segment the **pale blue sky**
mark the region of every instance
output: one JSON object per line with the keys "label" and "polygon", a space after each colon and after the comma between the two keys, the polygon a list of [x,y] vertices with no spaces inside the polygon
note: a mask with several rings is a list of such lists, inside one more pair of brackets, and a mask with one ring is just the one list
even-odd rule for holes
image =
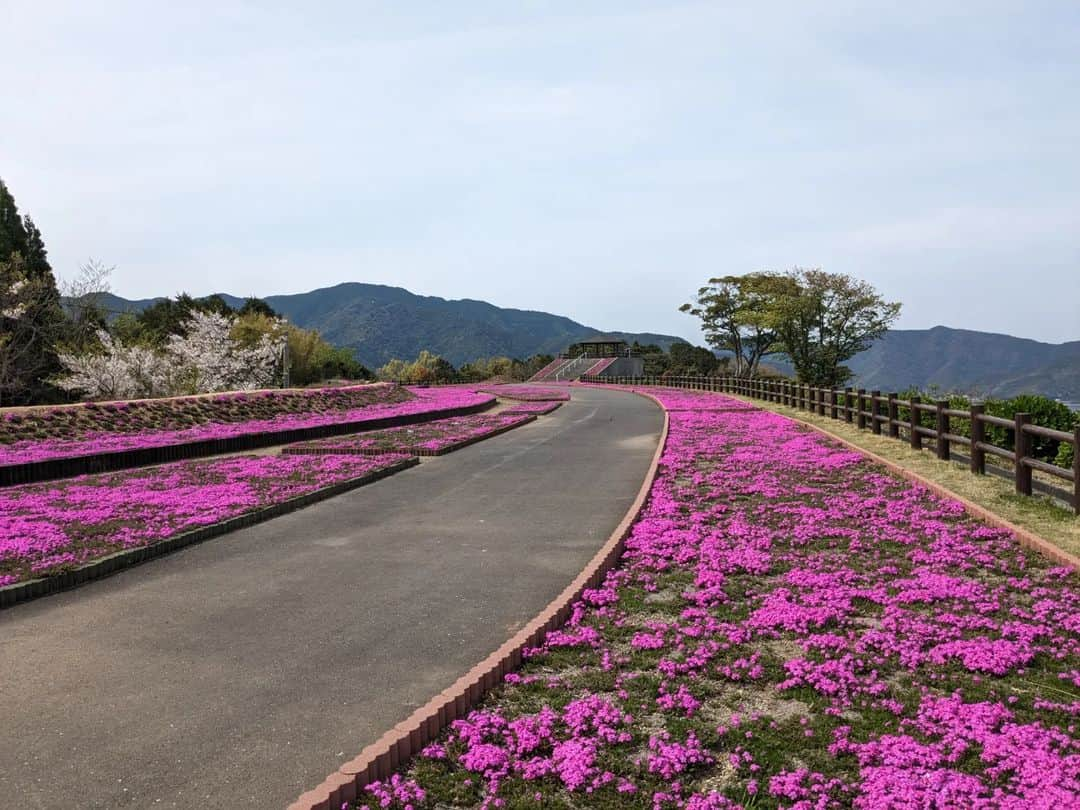
{"label": "pale blue sky", "polygon": [[504,2],[184,3],[7,1],[1,8],[0,174],[45,234],[55,268],[66,276],[89,256],[117,266],[112,286],[121,295],[297,292],[349,280],[393,284],[421,293],[557,312],[601,328],[667,332],[698,338],[692,319],[675,311],[711,275],[811,264],[863,277],[906,305],[900,327],[957,326],[1057,341],[1080,339],[1080,8],[1077,2],[646,2]]}

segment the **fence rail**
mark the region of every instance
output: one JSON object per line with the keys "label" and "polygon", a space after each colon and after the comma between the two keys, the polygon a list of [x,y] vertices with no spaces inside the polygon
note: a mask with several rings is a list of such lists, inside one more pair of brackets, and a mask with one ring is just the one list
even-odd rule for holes
{"label": "fence rail", "polygon": [[[601,377],[585,375],[581,382],[638,386],[659,386],[733,394],[782,405],[853,424],[872,433],[908,442],[913,449],[930,449],[940,460],[950,460],[956,446],[965,448],[970,470],[973,474],[987,474],[987,456],[1003,459],[1010,464],[1016,492],[1030,497],[1035,489],[1061,494],[1070,503],[1075,514],[1080,515],[1080,423],[1070,433],[1033,424],[1029,413],[1015,413],[1012,419],[986,414],[982,403],[973,402],[968,410],[951,409],[947,400],[922,401],[919,397],[900,399],[897,394],[851,388],[837,389],[814,387],[787,380],[731,377]],[[1062,467],[1037,458],[1033,452],[1036,438],[1072,445],[1072,468]],[[1069,489],[1034,486],[1032,472],[1036,471],[1072,484]],[[1004,429],[1007,447],[997,446],[989,440],[987,428]],[[959,431],[958,423],[966,424],[968,436]]]}

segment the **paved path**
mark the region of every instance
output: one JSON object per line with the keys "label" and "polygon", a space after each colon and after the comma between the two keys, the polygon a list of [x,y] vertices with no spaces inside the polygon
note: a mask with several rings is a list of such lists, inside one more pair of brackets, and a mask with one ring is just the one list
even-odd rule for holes
{"label": "paved path", "polygon": [[658,439],[663,416],[651,402],[633,395],[607,390],[573,389],[573,401],[536,422],[312,507],[193,547],[81,588],[0,611],[0,808],[282,808],[486,656],[558,594],[576,575],[622,518],[640,487]]}

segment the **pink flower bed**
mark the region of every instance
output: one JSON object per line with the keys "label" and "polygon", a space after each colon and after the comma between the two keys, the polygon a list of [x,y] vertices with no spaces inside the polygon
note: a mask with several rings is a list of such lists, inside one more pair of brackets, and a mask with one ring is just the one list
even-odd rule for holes
{"label": "pink flower bed", "polygon": [[503,414],[528,414],[541,415],[551,413],[562,405],[562,402],[556,401],[538,401],[534,402],[520,402],[501,412]]}
{"label": "pink flower bed", "polygon": [[528,386],[500,385],[475,390],[479,392],[494,394],[502,398],[524,401],[567,401],[570,397],[568,392],[562,390],[539,388]]}
{"label": "pink flower bed", "polygon": [[500,412],[496,414],[478,414],[432,421],[416,425],[370,431],[364,433],[299,443],[283,448],[282,454],[349,454],[376,455],[388,453],[403,453],[411,455],[438,455],[532,421],[535,417],[530,414]]}
{"label": "pink flower bed", "polygon": [[[16,464],[170,445],[342,423],[359,423],[393,417],[441,411],[476,404],[493,399],[490,395],[459,389],[407,389],[408,399],[403,400],[396,396],[384,401],[375,400],[360,407],[281,414],[266,418],[235,422],[213,421],[181,429],[163,430],[147,430],[135,433],[106,431],[90,432],[70,438],[58,437],[36,440],[20,440],[0,447],[0,465]],[[233,394],[228,396],[233,401],[263,396],[265,394]],[[388,392],[394,391],[394,387],[382,386]]]}
{"label": "pink flower bed", "polygon": [[690,395],[653,391],[670,408],[670,433],[649,501],[633,528],[620,567],[576,603],[568,623],[527,654],[527,663],[477,709],[458,721],[395,781],[371,787],[358,804],[367,807],[549,807],[714,810],[718,808],[1074,808],[1080,790],[1080,598],[1075,574],[1022,550],[1008,533],[966,518],[959,503],[942,500],[775,414],[742,409],[718,394],[692,397],[704,407],[689,411]]}
{"label": "pink flower bed", "polygon": [[0,586],[61,572],[117,551],[152,544],[191,529],[215,523],[337,483],[365,476],[408,459],[405,455],[389,455],[377,457],[245,456],[182,462],[163,466],[79,477],[57,482],[0,488]]}

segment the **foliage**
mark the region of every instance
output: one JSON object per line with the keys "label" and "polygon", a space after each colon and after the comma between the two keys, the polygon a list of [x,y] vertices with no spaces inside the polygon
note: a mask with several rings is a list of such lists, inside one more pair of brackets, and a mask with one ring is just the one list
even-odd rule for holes
{"label": "foliage", "polygon": [[6,404],[30,401],[39,396],[43,388],[41,378],[55,368],[56,358],[52,348],[63,333],[63,322],[54,285],[50,276],[31,274],[21,254],[17,252],[4,259],[0,259],[0,403]]}
{"label": "foliage", "polygon": [[550,354],[536,354],[524,360],[502,356],[479,358],[461,366],[457,374],[458,380],[462,382],[480,382],[497,378],[509,381],[526,381],[555,359]]}
{"label": "foliage", "polygon": [[232,309],[218,294],[195,299],[186,293],[182,293],[173,298],[167,298],[156,302],[124,322],[121,326],[125,338],[161,348],[165,347],[172,336],[181,333],[194,313],[213,313],[226,317],[234,314]]}
{"label": "foliage", "polygon": [[695,303],[684,304],[679,310],[700,318],[707,342],[716,350],[731,352],[735,358],[735,375],[748,377],[755,376],[760,360],[765,356],[777,351],[778,331],[771,316],[776,288],[776,275],[768,273],[752,273],[740,276],[734,275],[710,279],[707,286],[699,288]]}
{"label": "foliage", "polygon": [[170,335],[164,348],[117,341],[104,330],[98,332],[99,347],[94,351],[61,354],[60,359],[67,373],[56,381],[63,390],[80,392],[93,399],[122,399],[262,388],[275,384],[278,378],[284,333],[272,331],[253,336],[246,342],[233,338],[234,319],[217,313],[194,310],[181,325],[182,333]]}
{"label": "foliage", "polygon": [[457,377],[456,371],[450,363],[441,357],[423,349],[415,361],[407,362],[395,358],[376,371],[378,379],[403,383],[418,384],[452,383],[456,381]]}
{"label": "foliage", "polygon": [[[1065,432],[1072,432],[1075,426],[1080,423],[1080,414],[1073,412],[1066,405],[1051,398],[1036,394],[1023,394],[1012,398],[983,400],[986,414],[1010,420],[1018,413],[1030,413],[1032,424]],[[1072,464],[1072,448],[1070,444],[1047,438],[1032,436],[1032,454],[1035,458],[1067,468]],[[967,395],[954,393],[946,395],[933,388],[926,390],[910,388],[898,393],[900,400],[910,400],[913,396],[924,402],[947,401],[949,409],[968,411],[972,401]],[[1014,433],[1013,429],[986,424],[983,429],[986,442],[1008,450],[1014,449]],[[950,422],[950,433],[970,438],[970,419],[955,418]],[[908,408],[898,408],[898,418],[903,421],[909,420]],[[923,414],[921,418],[926,426],[930,427],[929,414]]]}
{"label": "foliage", "polygon": [[59,294],[41,234],[29,216],[20,215],[14,198],[0,179],[0,300],[4,305],[0,312],[0,404],[22,404],[48,396],[49,388],[42,379],[58,369],[55,344],[63,331],[64,314],[60,306]]}
{"label": "foliage", "polygon": [[109,277],[115,268],[91,259],[82,265],[74,278],[61,282],[60,290],[67,318],[65,333],[61,342],[62,348],[70,352],[85,351],[98,346],[98,333],[108,328],[108,317],[103,298],[110,290]]}
{"label": "foliage", "polygon": [[768,304],[769,321],[776,330],[778,345],[790,358],[800,381],[819,386],[842,386],[851,376],[851,371],[843,363],[867,348],[885,333],[899,315],[901,304],[885,301],[871,285],[847,275],[830,273],[817,269],[796,268],[785,275],[770,277],[772,296]]}

